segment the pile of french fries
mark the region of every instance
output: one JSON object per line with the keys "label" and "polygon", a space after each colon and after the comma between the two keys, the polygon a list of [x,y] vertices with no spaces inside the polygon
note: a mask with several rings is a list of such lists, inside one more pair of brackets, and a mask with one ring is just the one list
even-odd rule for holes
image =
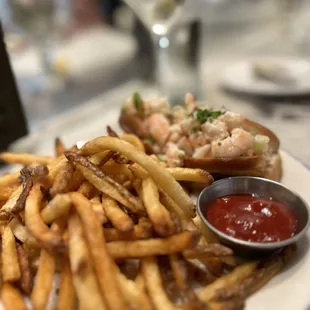
{"label": "pile of french fries", "polygon": [[[222,310],[243,308],[245,299],[260,288],[280,271],[294,251],[292,246],[263,260],[239,261],[230,248],[220,244],[215,236],[203,226],[196,214],[194,204],[188,194],[194,183],[204,187],[212,183],[213,179],[209,173],[200,169],[166,168],[157,159],[145,154],[143,144],[136,136],[126,134],[119,136],[110,130],[110,136],[96,138],[79,149],[75,146],[67,149],[60,139],[56,139],[56,157],[50,157],[27,154],[1,153],[0,159],[5,162],[24,165],[20,171],[0,176],[1,266],[1,301],[6,309],[27,309],[27,299],[34,310],[44,310],[53,299],[53,308],[61,310],[80,309],[100,310],[145,309],[167,310],[194,309]],[[60,278],[57,292],[52,294],[56,277]]]}

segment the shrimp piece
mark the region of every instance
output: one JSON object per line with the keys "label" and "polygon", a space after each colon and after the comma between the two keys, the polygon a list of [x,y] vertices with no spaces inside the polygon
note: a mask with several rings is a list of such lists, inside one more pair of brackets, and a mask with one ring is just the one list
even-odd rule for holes
{"label": "shrimp piece", "polygon": [[196,132],[198,133],[194,133],[189,136],[189,140],[193,148],[195,149],[204,145],[207,143],[207,139],[206,138],[202,132]]}
{"label": "shrimp piece", "polygon": [[205,122],[201,127],[203,132],[206,136],[208,138],[211,140],[221,140],[229,136],[228,130],[226,124],[222,121],[216,120],[212,123],[208,122]]}
{"label": "shrimp piece", "polygon": [[178,123],[179,122],[186,117],[186,113],[187,114],[185,110],[182,106],[177,105],[173,107],[171,111],[172,118],[174,123]]}
{"label": "shrimp piece", "polygon": [[226,123],[228,130],[233,130],[231,129],[236,128],[241,127],[245,119],[245,116],[235,113],[228,111],[227,112],[219,117],[218,120],[223,122]]}
{"label": "shrimp piece", "polygon": [[180,125],[179,124],[175,124],[171,126],[170,126],[169,130],[170,134],[168,140],[168,141],[176,143],[174,142],[176,142],[181,138],[182,134],[182,129]]}
{"label": "shrimp piece", "polygon": [[162,114],[159,113],[155,113],[148,117],[145,121],[145,123],[149,133],[155,140],[159,145],[159,146],[163,146],[165,144],[170,133],[169,130],[169,122],[167,118]]}
{"label": "shrimp piece", "polygon": [[244,130],[239,128],[236,128],[231,131],[231,136],[224,139],[225,140],[211,142],[211,149],[213,157],[218,158],[234,158],[243,155],[247,154],[251,150],[253,150],[254,144],[254,137],[249,133]]}
{"label": "shrimp piece", "polygon": [[161,113],[165,115],[167,115],[169,112],[169,104],[166,97],[161,97],[159,98],[155,98],[147,100],[144,103],[144,112],[146,115],[150,115],[156,113]]}
{"label": "shrimp piece", "polygon": [[203,146],[195,149],[194,154],[191,156],[194,158],[204,158],[208,157],[208,156],[210,153],[211,149],[211,145],[210,144],[206,144]]}
{"label": "shrimp piece", "polygon": [[193,113],[198,107],[198,103],[194,96],[190,93],[187,93],[185,97],[185,108],[187,113]]}
{"label": "shrimp piece", "polygon": [[178,148],[184,151],[186,155],[191,156],[193,153],[193,148],[191,143],[187,137],[183,136],[178,142],[177,144]]}
{"label": "shrimp piece", "polygon": [[184,151],[180,150],[175,143],[168,142],[165,147],[165,153],[168,167],[179,167],[183,166],[184,162],[183,161],[185,155]]}

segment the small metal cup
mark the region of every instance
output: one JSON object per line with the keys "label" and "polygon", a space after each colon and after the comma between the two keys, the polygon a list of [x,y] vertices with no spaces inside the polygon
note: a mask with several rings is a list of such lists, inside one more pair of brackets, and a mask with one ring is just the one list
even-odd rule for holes
{"label": "small metal cup", "polygon": [[[215,182],[202,191],[198,199],[197,211],[204,224],[219,237],[220,241],[238,251],[246,253],[253,252],[268,252],[276,250],[298,241],[307,231],[310,225],[310,212],[309,207],[305,201],[300,196],[283,185],[277,182],[262,178],[254,177],[230,177]],[[274,200],[284,204],[293,212],[297,220],[297,233],[292,237],[283,241],[266,243],[245,241],[227,235],[211,225],[205,216],[208,208],[215,199],[229,195],[237,195],[240,194],[256,194],[262,197],[272,197]]]}

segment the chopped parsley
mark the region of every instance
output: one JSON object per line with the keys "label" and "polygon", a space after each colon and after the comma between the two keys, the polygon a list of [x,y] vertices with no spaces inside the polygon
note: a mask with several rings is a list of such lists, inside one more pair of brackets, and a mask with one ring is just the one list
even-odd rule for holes
{"label": "chopped parsley", "polygon": [[199,124],[203,124],[206,122],[212,122],[220,116],[224,114],[224,112],[220,111],[216,111],[205,109],[198,109],[192,113],[192,115],[201,123]]}
{"label": "chopped parsley", "polygon": [[134,92],[132,97],[134,105],[137,111],[141,111],[143,108],[143,101],[139,93],[138,92]]}

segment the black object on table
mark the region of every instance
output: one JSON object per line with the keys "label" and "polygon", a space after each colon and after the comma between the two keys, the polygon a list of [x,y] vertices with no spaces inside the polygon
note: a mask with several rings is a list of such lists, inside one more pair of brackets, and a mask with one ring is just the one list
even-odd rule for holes
{"label": "black object on table", "polygon": [[10,63],[9,58],[4,40],[4,34],[0,23],[0,95],[0,151],[4,150],[14,141],[28,134],[28,130],[27,125],[19,95],[15,80]]}

